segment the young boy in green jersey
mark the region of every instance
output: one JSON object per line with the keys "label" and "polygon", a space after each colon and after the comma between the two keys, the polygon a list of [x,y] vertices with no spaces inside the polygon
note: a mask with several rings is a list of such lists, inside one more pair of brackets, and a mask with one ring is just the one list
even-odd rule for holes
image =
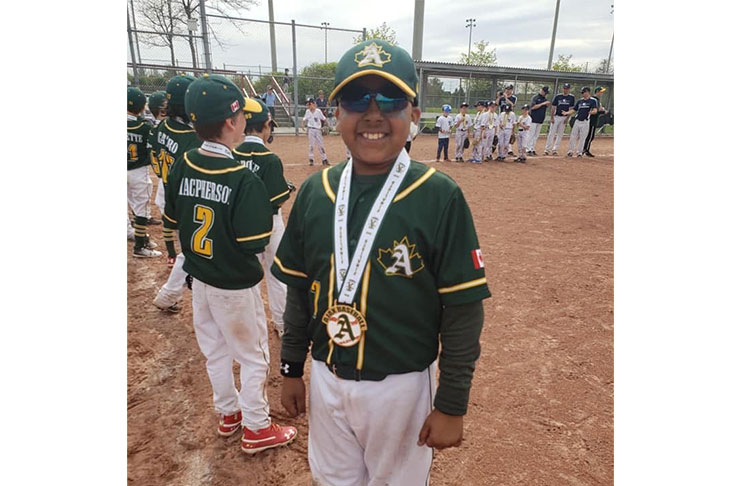
{"label": "young boy in green jersey", "polygon": [[[167,187],[170,168],[185,152],[200,145],[201,141],[194,129],[185,111],[185,94],[188,87],[196,78],[185,75],[176,75],[169,80],[166,87],[167,111],[167,118],[152,130],[149,143],[152,165],[159,177],[158,196],[155,201],[163,215],[165,211],[165,188]],[[165,225],[163,235],[167,250],[167,262],[171,270],[167,281],[159,290],[153,302],[160,309],[175,312],[180,310],[179,304],[186,286],[185,279],[187,275],[183,269],[184,259],[182,253],[178,254],[175,247],[175,232]]]}
{"label": "young boy in green jersey", "polygon": [[[291,443],[296,437],[295,427],[283,427],[271,421],[265,387],[269,369],[268,328],[258,320],[257,307],[262,305],[258,284],[264,274],[257,257],[268,243],[272,228],[272,209],[263,182],[242,164],[234,159],[232,151],[242,140],[247,116],[261,111],[262,107],[253,100],[246,99],[232,82],[222,76],[205,74],[189,85],[185,95],[186,113],[203,142],[199,148],[189,150],[172,166],[166,191],[165,226],[178,230],[181,247],[185,258],[184,270],[193,277],[193,326],[199,346],[206,359],[206,367],[212,387],[215,409],[221,415],[217,433],[227,437],[242,429],[241,450],[249,454]],[[233,360],[240,364],[241,388],[236,391],[232,367]]]}
{"label": "young boy in green jersey", "polygon": [[[235,159],[243,164],[264,182],[271,205],[273,214],[272,219],[273,228],[270,240],[263,253],[258,255],[265,274],[268,299],[275,332],[281,337],[284,331],[283,314],[285,310],[286,286],[272,275],[269,270],[281,239],[284,232],[284,224],[281,210],[281,206],[290,196],[291,191],[283,175],[283,166],[279,157],[268,149],[266,145],[271,133],[272,117],[267,107],[261,100],[253,99],[260,107],[261,111],[253,113],[246,113],[245,137],[243,143],[233,150]],[[263,319],[265,313],[259,313]]]}
{"label": "young boy in green jersey", "polygon": [[[428,484],[433,448],[460,446],[474,364],[480,353],[479,337],[483,322],[482,299],[490,297],[472,216],[459,187],[447,176],[410,158],[404,148],[411,121],[418,122],[421,113],[414,102],[418,80],[411,56],[401,48],[376,39],[355,45],[341,57],[336,69],[335,86],[328,100],[338,100],[338,129],[351,153],[351,160],[309,176],[298,193],[271,271],[288,286],[284,333],[281,350],[282,402],[291,417],[305,410],[305,386],[302,378],[307,350],[311,349],[308,456],[316,484],[366,485],[371,484]],[[439,355],[440,381],[436,388],[436,362]]]}
{"label": "young boy in green jersey", "polygon": [[127,92],[127,195],[128,203],[134,215],[134,232],[135,242],[132,256],[139,258],[147,258],[160,257],[162,253],[154,249],[153,243],[149,242],[149,236],[146,232],[146,225],[148,220],[147,211],[150,193],[149,188],[151,183],[148,170],[149,162],[146,146],[151,125],[140,116],[144,109],[146,102],[146,98],[142,91],[134,87],[128,87]]}

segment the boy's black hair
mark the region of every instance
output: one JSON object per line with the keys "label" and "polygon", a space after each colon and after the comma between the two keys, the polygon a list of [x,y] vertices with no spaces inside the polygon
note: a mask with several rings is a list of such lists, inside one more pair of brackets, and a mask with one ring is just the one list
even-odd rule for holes
{"label": "boy's black hair", "polygon": [[265,121],[249,122],[246,123],[244,132],[245,134],[254,133],[260,133],[265,128],[266,124],[269,126],[270,120]]}

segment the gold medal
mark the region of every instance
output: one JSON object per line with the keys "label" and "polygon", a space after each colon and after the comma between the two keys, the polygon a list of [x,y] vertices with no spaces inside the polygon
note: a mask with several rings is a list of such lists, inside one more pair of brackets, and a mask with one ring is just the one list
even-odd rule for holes
{"label": "gold medal", "polygon": [[335,304],[327,309],[323,315],[322,320],[326,327],[327,332],[332,341],[339,346],[346,347],[351,347],[357,344],[360,340],[363,332],[367,331],[367,325],[364,316],[353,306],[342,304]]}

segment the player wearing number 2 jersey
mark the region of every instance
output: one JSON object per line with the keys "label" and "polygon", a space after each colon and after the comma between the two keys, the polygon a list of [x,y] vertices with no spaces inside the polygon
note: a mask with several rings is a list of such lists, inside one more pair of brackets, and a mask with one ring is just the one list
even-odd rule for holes
{"label": "player wearing number 2 jersey", "polygon": [[[185,260],[184,268],[193,278],[193,326],[199,346],[206,359],[207,372],[213,389],[214,405],[221,417],[218,429],[219,435],[228,436],[243,428],[241,450],[250,454],[289,443],[295,439],[296,429],[271,423],[265,388],[269,366],[268,334],[266,325],[258,320],[257,307],[262,305],[258,284],[264,274],[257,257],[268,242],[272,228],[272,208],[263,182],[242,164],[234,159],[232,151],[242,140],[246,122],[245,116],[262,109],[258,103],[245,98],[234,84],[222,76],[206,74],[189,86],[185,96],[186,112],[198,134],[204,141],[200,148],[190,150],[173,164],[166,189],[165,226],[177,230]],[[237,393],[232,368],[233,359],[240,364],[241,388]]]}

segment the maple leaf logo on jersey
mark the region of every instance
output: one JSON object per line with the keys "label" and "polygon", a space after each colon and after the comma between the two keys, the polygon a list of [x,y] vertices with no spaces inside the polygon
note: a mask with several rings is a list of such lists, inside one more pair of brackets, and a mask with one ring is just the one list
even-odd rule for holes
{"label": "maple leaf logo on jersey", "polygon": [[400,242],[395,240],[391,249],[379,249],[379,254],[377,260],[385,270],[385,275],[390,276],[402,276],[410,278],[417,272],[425,267],[420,254],[416,250],[416,244],[411,244],[406,236]]}
{"label": "maple leaf logo on jersey", "polygon": [[383,67],[384,64],[390,62],[391,58],[391,54],[383,50],[384,47],[377,45],[374,41],[356,54],[354,59],[358,66],[358,67],[371,66]]}

